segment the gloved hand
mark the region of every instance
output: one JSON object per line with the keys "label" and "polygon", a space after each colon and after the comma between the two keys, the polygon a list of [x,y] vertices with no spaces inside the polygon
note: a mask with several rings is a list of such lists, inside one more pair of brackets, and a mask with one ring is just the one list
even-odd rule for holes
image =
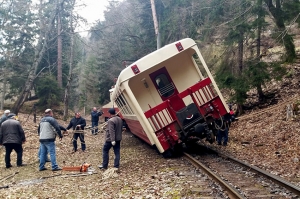
{"label": "gloved hand", "polygon": [[113,141],[111,143],[114,147],[116,143],[117,142]]}

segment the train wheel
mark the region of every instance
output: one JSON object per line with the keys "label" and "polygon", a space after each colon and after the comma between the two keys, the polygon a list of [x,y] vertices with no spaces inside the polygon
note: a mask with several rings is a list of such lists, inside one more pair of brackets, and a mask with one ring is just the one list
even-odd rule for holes
{"label": "train wheel", "polygon": [[209,141],[210,145],[211,144],[215,142],[215,136],[213,132],[214,131],[210,131],[207,136],[206,140]]}
{"label": "train wheel", "polygon": [[172,150],[168,149],[169,150],[164,151],[162,154],[164,158],[170,158],[174,157],[173,154]]}

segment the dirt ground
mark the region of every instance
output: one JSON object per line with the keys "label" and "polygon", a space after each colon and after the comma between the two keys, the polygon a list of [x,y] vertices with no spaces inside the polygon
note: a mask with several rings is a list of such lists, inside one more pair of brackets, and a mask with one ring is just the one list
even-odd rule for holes
{"label": "dirt ground", "polygon": [[[0,187],[0,198],[98,198],[108,199],[117,198],[180,198],[184,197],[189,198],[193,198],[197,197],[197,193],[186,192],[194,186],[193,184],[197,179],[197,175],[177,175],[181,172],[194,173],[194,168],[181,158],[173,159],[165,159],[152,148],[134,136],[129,132],[124,132],[121,144],[121,160],[119,173],[113,172],[113,152],[110,150],[110,159],[109,168],[105,174],[103,170],[97,169],[102,159],[102,149],[104,134],[93,135],[88,131],[86,131],[85,138],[87,148],[85,153],[80,150],[76,153],[72,153],[71,135],[65,136],[62,141],[56,140],[57,152],[57,162],[60,167],[69,166],[80,166],[85,162],[91,164],[90,171],[84,173],[68,171],[63,171],[51,172],[51,163],[46,163],[47,171],[39,171],[37,154],[39,146],[37,131],[37,125],[32,122],[33,120],[31,115],[27,121],[28,115],[20,114],[19,116],[22,124],[26,132],[27,142],[23,145],[24,151],[23,162],[29,165],[22,167],[16,167],[16,155],[14,151],[11,156],[13,168],[5,169],[4,157],[5,149],[1,147],[0,160]],[[66,126],[62,121],[58,121],[62,124]],[[8,185],[10,188],[3,188]]]}

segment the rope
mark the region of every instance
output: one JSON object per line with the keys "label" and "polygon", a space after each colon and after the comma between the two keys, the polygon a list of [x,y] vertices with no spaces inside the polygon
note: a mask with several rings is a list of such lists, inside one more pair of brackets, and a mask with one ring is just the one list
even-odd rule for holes
{"label": "rope", "polygon": [[219,126],[215,123],[217,122],[214,122],[215,126],[216,129],[219,130],[224,131],[226,129],[226,122],[224,126],[225,127],[223,130],[222,127],[224,123],[224,121],[220,114],[219,115],[221,119],[221,125]]}

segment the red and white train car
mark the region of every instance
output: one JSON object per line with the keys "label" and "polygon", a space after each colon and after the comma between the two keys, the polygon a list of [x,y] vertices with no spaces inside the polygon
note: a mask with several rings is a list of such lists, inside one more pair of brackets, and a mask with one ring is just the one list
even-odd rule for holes
{"label": "red and white train car", "polygon": [[110,94],[110,102],[102,106],[102,109],[101,109],[103,113],[102,116],[103,118],[104,116],[104,120],[105,122],[110,118],[110,114],[108,112],[109,109],[113,107],[114,107],[119,116],[123,119],[122,113],[121,113],[116,105],[116,103],[115,105],[111,99],[111,96],[114,89],[115,88],[113,88],[109,90]]}
{"label": "red and white train car", "polygon": [[132,133],[151,145],[155,146],[161,154],[167,157],[181,150],[182,145],[196,138],[202,139],[205,138],[210,142],[214,142],[215,121],[220,119],[224,116],[229,113],[228,108],[194,40],[187,38],[162,47],[133,63],[126,68],[120,73],[115,86],[112,92],[111,99],[118,107],[121,110],[123,119],[125,120]]}

